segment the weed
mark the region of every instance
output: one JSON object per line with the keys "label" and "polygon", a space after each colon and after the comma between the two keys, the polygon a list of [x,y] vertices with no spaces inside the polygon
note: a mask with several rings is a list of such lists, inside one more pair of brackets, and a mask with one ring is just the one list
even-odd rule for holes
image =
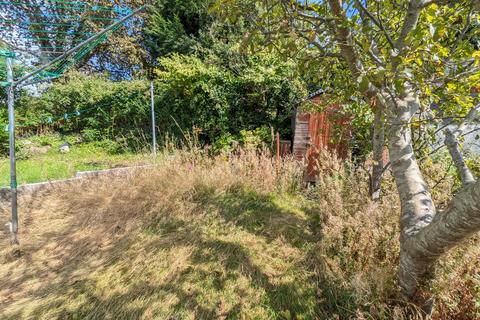
{"label": "weed", "polygon": [[[62,189],[51,189],[38,194],[20,197],[20,256],[7,248],[8,234],[4,229],[0,235],[4,245],[0,252],[0,307],[2,319],[407,319],[415,319],[415,309],[398,300],[396,278],[398,259],[398,218],[399,204],[391,177],[387,175],[382,201],[375,203],[369,200],[365,173],[331,159],[325,159],[318,184],[306,190],[302,187],[302,166],[290,158],[283,159],[278,169],[268,152],[240,151],[234,154],[210,157],[205,150],[195,149],[188,151],[171,150],[161,157],[155,168],[114,177],[104,177],[94,181],[75,182]],[[434,289],[438,297],[435,319],[477,319],[479,314],[478,237],[452,252],[439,263]],[[453,185],[453,178],[445,182]]]}

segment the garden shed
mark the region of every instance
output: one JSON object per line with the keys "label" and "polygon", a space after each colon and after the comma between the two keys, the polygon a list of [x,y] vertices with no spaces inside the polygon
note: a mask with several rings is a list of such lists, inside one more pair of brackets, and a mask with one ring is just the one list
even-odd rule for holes
{"label": "garden shed", "polygon": [[[351,131],[350,118],[346,116],[341,112],[342,108],[341,104],[328,104],[319,108],[323,111],[315,112],[304,112],[297,109],[294,114],[293,119],[293,140],[292,153],[297,160],[303,161],[307,160],[307,170],[305,177],[305,181],[315,181],[318,174],[318,167],[320,156],[320,151],[324,149],[336,154],[340,159],[347,159],[349,148],[349,141],[351,137]],[[326,99],[324,98],[325,90],[318,90],[308,96],[308,100],[320,107]]]}

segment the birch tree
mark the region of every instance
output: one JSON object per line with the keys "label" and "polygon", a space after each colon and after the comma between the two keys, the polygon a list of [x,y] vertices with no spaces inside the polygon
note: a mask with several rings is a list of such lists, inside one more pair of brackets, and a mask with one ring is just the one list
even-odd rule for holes
{"label": "birch tree", "polygon": [[[412,139],[412,124],[421,112],[431,112],[435,118],[440,114],[461,119],[479,102],[470,93],[480,81],[480,53],[478,44],[480,19],[480,1],[444,1],[440,0],[376,1],[355,0],[299,1],[285,0],[251,1],[225,0],[222,5],[233,15],[242,15],[256,27],[248,37],[286,51],[300,48],[325,69],[337,64],[344,66],[349,72],[350,83],[337,81],[335,91],[348,90],[347,94],[362,97],[367,101],[375,100],[377,117],[375,147],[377,158],[383,145],[383,118],[390,157],[390,162],[401,204],[399,216],[401,231],[400,238],[399,281],[403,294],[407,299],[414,300],[418,297],[432,273],[436,261],[445,252],[476,232],[480,230],[480,182],[470,177],[445,211],[438,212],[419,166]],[[453,141],[449,136],[455,138],[459,132],[447,133],[447,144]],[[435,103],[440,106],[440,111],[430,108]],[[457,153],[455,161],[461,166],[461,161]]]}
{"label": "birch tree", "polygon": [[467,128],[468,125],[475,120],[478,115],[478,109],[480,109],[480,105],[476,105],[476,106],[472,108],[463,121],[452,129],[447,127],[445,130],[445,143],[452,158],[454,164],[460,177],[461,181],[464,186],[475,182],[476,180],[473,174],[470,169],[467,165],[464,159],[458,140],[459,136],[463,134]]}

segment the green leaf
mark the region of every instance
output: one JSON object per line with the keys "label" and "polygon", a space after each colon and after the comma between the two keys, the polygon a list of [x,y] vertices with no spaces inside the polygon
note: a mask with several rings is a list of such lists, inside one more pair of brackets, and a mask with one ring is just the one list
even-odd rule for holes
{"label": "green leaf", "polygon": [[404,80],[400,79],[396,79],[394,83],[395,88],[397,92],[399,92],[403,91],[404,87]]}
{"label": "green leaf", "polygon": [[363,92],[367,90],[368,90],[369,85],[370,81],[368,79],[365,75],[363,75],[359,77],[357,81],[358,81],[359,90]]}

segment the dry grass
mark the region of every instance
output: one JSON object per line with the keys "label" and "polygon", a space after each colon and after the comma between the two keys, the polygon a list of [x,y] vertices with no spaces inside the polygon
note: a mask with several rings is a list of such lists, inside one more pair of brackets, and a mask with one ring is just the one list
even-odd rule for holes
{"label": "dry grass", "polygon": [[[380,204],[368,201],[365,176],[331,159],[324,159],[324,174],[317,186],[304,190],[301,185],[301,166],[286,158],[278,172],[268,153],[243,152],[233,157],[208,158],[198,151],[192,152],[175,152],[154,169],[125,176],[104,178],[97,181],[80,183],[21,198],[20,258],[8,245],[8,234],[2,229],[0,259],[0,314],[2,319],[390,319],[405,319],[413,314],[397,301],[395,277],[398,254],[398,203],[390,179],[386,183],[387,191]],[[474,318],[479,315],[478,247],[464,245],[441,262],[435,287],[439,297],[437,319]],[[455,291],[447,286],[455,282]]]}

